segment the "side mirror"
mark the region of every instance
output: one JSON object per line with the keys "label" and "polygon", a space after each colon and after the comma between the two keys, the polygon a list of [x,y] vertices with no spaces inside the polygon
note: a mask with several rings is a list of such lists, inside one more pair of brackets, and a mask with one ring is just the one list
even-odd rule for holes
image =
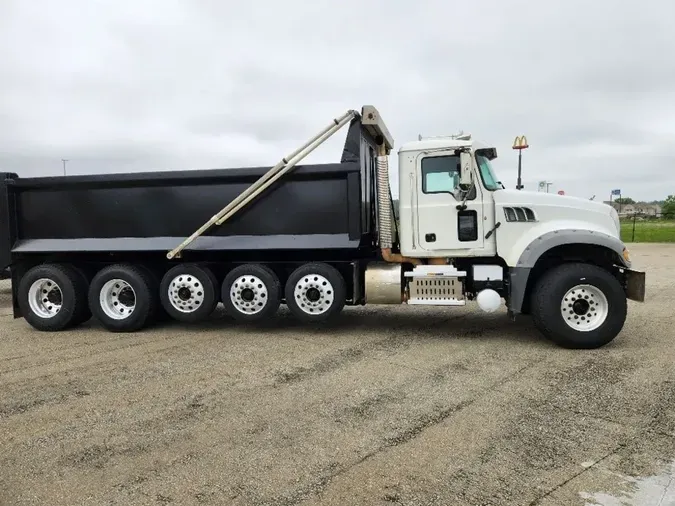
{"label": "side mirror", "polygon": [[459,153],[460,161],[460,179],[459,184],[460,188],[464,190],[468,190],[472,183],[472,158],[470,152],[463,151]]}

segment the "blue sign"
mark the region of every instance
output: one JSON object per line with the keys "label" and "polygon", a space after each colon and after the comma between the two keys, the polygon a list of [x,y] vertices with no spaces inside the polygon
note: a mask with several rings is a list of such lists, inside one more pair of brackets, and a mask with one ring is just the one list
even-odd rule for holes
{"label": "blue sign", "polygon": [[615,189],[613,190],[612,190],[611,194],[614,195],[621,195],[621,190],[619,189]]}

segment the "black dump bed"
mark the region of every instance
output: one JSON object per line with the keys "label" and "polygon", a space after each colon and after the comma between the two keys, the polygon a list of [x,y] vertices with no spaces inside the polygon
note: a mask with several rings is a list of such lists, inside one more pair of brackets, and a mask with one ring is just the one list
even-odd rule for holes
{"label": "black dump bed", "polygon": [[[179,244],[267,171],[270,167],[249,168],[30,178],[20,178],[14,173],[0,173],[0,269],[4,269],[15,258],[26,254],[55,253],[160,252],[164,255]],[[184,257],[205,252],[304,250],[331,250],[344,252],[373,249],[375,227],[375,202],[374,171],[376,146],[358,117],[350,123],[340,164],[299,165],[221,226],[215,226],[185,249]]]}

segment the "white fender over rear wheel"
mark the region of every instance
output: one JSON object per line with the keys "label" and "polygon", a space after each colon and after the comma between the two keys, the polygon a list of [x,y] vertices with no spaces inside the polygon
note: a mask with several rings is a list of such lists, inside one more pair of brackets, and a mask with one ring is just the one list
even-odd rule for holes
{"label": "white fender over rear wheel", "polygon": [[119,264],[106,267],[97,273],[92,280],[89,289],[89,305],[93,315],[107,330],[115,332],[132,332],[140,330],[150,324],[156,317],[159,305],[157,294],[157,286],[152,276],[144,268],[126,264]]}
{"label": "white fender over rear wheel", "polygon": [[280,281],[273,270],[263,264],[245,264],[237,267],[228,273],[223,282],[221,290],[221,297],[227,313],[237,321],[258,321],[266,319],[274,315],[280,306],[281,294]]}
{"label": "white fender over rear wheel", "polygon": [[160,299],[163,307],[170,317],[178,321],[187,322],[196,322],[207,318],[215,309],[219,301],[218,292],[218,282],[216,277],[210,269],[196,264],[176,265],[164,275],[160,287]]}
{"label": "white fender over rear wheel", "polygon": [[606,270],[594,265],[579,263],[569,263],[553,268],[538,280],[532,295],[531,311],[535,325],[544,335],[559,345],[566,348],[589,349],[598,348],[612,341],[622,330],[627,314],[627,301],[623,287],[616,277]]}
{"label": "white fender over rear wheel", "polygon": [[35,329],[43,331],[58,331],[70,328],[84,321],[88,313],[87,302],[87,290],[86,279],[75,269],[69,266],[57,264],[44,264],[31,268],[21,279],[17,291],[19,307],[24,318]]}
{"label": "white fender over rear wheel", "polygon": [[296,318],[304,322],[316,322],[328,320],[340,313],[345,303],[345,282],[339,271],[330,265],[323,263],[310,263],[298,267],[288,278],[285,288],[285,296],[287,305]]}

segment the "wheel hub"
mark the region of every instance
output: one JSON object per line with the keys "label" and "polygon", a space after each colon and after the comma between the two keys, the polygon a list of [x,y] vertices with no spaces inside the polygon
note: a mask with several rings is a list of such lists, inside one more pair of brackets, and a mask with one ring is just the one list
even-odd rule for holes
{"label": "wheel hub", "polygon": [[29,305],[32,311],[38,316],[42,318],[51,318],[58,314],[62,306],[62,293],[59,285],[53,280],[46,278],[42,278],[35,281],[30,287],[28,296],[29,300]]}
{"label": "wheel hub", "polygon": [[588,332],[599,328],[605,321],[609,313],[609,308],[608,301],[604,293],[597,286],[586,284],[581,284],[572,288],[566,292],[561,303],[561,314],[566,324],[577,331]]}
{"label": "wheel hub", "polygon": [[179,298],[183,301],[187,301],[191,298],[192,294],[191,290],[189,288],[185,287],[181,287],[180,289],[179,287],[177,294]]}
{"label": "wheel hub", "polygon": [[230,290],[230,299],[234,307],[239,311],[246,314],[256,314],[263,310],[267,303],[268,299],[268,291],[267,287],[261,279],[253,275],[246,275],[238,277],[232,284]]}
{"label": "wheel hub", "polygon": [[321,292],[316,288],[312,287],[307,290],[306,295],[307,299],[312,302],[314,302],[318,301],[321,297]]}
{"label": "wheel hub", "polygon": [[589,312],[591,305],[587,300],[579,299],[574,301],[572,305],[572,310],[575,314],[580,316],[585,315]]}
{"label": "wheel hub", "polygon": [[323,276],[316,274],[312,274],[303,277],[295,285],[294,293],[298,307],[307,314],[321,314],[327,311],[332,305],[334,301],[334,288],[330,281]]}
{"label": "wheel hub", "polygon": [[168,291],[169,301],[173,308],[183,313],[191,313],[197,310],[204,302],[204,288],[201,282],[196,277],[186,274],[182,274],[173,278],[169,285]]}
{"label": "wheel hub", "polygon": [[135,292],[129,283],[122,279],[111,279],[104,284],[99,293],[99,302],[102,310],[110,319],[120,320],[128,318],[133,312],[135,308],[136,298]]}
{"label": "wheel hub", "polygon": [[118,297],[119,303],[127,307],[131,307],[135,305],[135,295],[131,287],[124,287],[119,291]]}

